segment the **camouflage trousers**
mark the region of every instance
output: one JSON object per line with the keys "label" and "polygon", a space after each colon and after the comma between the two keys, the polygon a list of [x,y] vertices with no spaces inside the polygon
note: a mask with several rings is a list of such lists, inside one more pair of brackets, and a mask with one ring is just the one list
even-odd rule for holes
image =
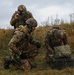
{"label": "camouflage trousers", "polygon": [[11,61],[11,65],[12,65],[17,69],[26,70],[30,70],[31,68],[31,66],[28,60],[26,59],[22,60],[21,59],[21,63],[20,63],[17,61],[19,63],[18,65],[15,61],[17,60],[14,61],[15,62]]}
{"label": "camouflage trousers", "polygon": [[[34,45],[30,45],[25,49],[29,50],[27,51],[24,50],[21,54],[20,56],[15,55],[17,57],[15,58],[20,58],[21,60],[21,65],[18,65],[17,63],[13,65],[16,66],[14,67],[25,70],[30,70],[31,68],[31,63],[33,63],[33,59],[37,56],[38,52],[36,47]],[[11,53],[13,55],[12,53],[14,52],[11,52],[10,55],[12,58]],[[13,63],[12,62],[12,64],[13,64]]]}

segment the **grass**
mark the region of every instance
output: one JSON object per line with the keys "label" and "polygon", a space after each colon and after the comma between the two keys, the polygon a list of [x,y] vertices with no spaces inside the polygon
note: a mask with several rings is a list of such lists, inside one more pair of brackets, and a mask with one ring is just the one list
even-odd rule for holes
{"label": "grass", "polygon": [[38,55],[35,59],[34,61],[37,65],[37,68],[35,68],[31,70],[23,71],[15,69],[12,65],[11,68],[9,70],[5,70],[3,67],[3,59],[7,54],[8,56],[8,51],[6,50],[0,50],[0,75],[74,75],[74,68],[73,67],[69,68],[65,68],[61,70],[53,69],[47,64],[46,65],[45,58],[45,51],[44,50],[40,50],[39,54]]}

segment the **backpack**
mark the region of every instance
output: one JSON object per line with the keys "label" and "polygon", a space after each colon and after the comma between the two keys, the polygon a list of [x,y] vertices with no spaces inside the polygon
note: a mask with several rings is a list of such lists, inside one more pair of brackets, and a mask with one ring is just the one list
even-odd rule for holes
{"label": "backpack", "polygon": [[64,45],[60,46],[54,47],[54,56],[55,58],[66,57],[71,57],[71,50],[69,45]]}

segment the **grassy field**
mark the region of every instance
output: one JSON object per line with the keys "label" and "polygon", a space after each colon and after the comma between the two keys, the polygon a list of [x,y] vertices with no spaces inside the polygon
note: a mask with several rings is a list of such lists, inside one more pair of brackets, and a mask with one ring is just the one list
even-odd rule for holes
{"label": "grassy field", "polygon": [[[10,40],[12,37],[14,30],[12,29],[0,29],[0,49],[3,49],[1,50],[0,51],[0,75],[74,75],[74,68],[72,67],[65,68],[61,70],[53,69],[47,64],[46,65],[45,58],[45,52],[44,47],[42,50],[41,48],[37,57],[36,57],[34,61],[37,65],[37,68],[35,68],[31,70],[27,71],[23,71],[15,69],[12,65],[9,70],[5,70],[3,67],[3,61],[4,57],[8,55],[8,50],[4,50],[8,48],[8,44]],[[70,45],[72,49],[73,55],[74,53],[74,23],[68,24],[69,23],[58,25],[56,25],[66,30],[66,32],[68,35],[68,40]],[[44,46],[44,41],[46,33],[50,28],[51,30],[51,26],[42,26],[44,27],[41,26],[39,27],[35,30],[35,33],[34,38],[40,41],[42,45],[43,48]]]}
{"label": "grassy field", "polygon": [[9,66],[12,67],[8,70],[5,70],[3,67],[3,59],[7,54],[8,56],[8,51],[6,50],[0,50],[0,75],[74,75],[74,68],[73,67],[69,68],[65,68],[61,70],[53,69],[47,64],[46,65],[45,58],[45,51],[44,50],[40,50],[39,54],[38,55],[35,59],[34,61],[37,65],[37,68],[31,69],[33,70],[23,71],[15,69],[13,66]]}

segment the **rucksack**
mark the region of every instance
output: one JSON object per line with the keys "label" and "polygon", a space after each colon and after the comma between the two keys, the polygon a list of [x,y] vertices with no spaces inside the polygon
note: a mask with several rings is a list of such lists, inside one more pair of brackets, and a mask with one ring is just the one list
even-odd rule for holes
{"label": "rucksack", "polygon": [[54,47],[54,56],[55,58],[66,57],[71,57],[71,49],[69,45],[64,45],[60,46]]}

